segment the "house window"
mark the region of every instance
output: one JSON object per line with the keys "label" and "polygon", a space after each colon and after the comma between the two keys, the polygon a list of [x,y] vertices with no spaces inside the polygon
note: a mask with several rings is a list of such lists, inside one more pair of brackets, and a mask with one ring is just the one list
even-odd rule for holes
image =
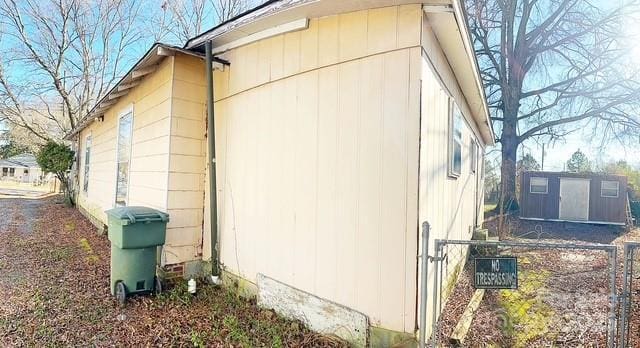
{"label": "house window", "polygon": [[8,175],[8,168],[4,167],[2,169],[2,176],[5,177]]}
{"label": "house window", "polygon": [[462,115],[456,103],[452,100],[450,101],[449,124],[449,152],[448,171],[449,176],[456,177],[460,176],[462,165],[462,132],[463,122]]}
{"label": "house window", "polygon": [[30,174],[29,173],[29,170],[28,169],[24,169],[23,173],[26,175]]}
{"label": "house window", "polygon": [[83,186],[83,190],[85,193],[88,192],[89,180],[90,158],[90,154],[92,142],[92,138],[90,134],[86,139],[85,144],[84,168]]}
{"label": "house window", "polygon": [[531,177],[530,180],[530,193],[539,194],[547,194],[548,192],[548,178],[538,177]]}
{"label": "house window", "polygon": [[617,198],[619,195],[619,182],[615,181],[602,181],[601,184],[601,197]]}
{"label": "house window", "polygon": [[15,175],[15,168],[9,168],[9,175],[10,177],[14,177]]}
{"label": "house window", "polygon": [[115,206],[125,206],[127,203],[130,166],[131,149],[132,127],[133,116],[132,111],[130,111],[120,117],[119,121],[117,150],[117,171],[116,194]]}
{"label": "house window", "polygon": [[478,148],[478,145],[475,140],[471,139],[470,144],[470,153],[471,173],[475,174],[477,169]]}

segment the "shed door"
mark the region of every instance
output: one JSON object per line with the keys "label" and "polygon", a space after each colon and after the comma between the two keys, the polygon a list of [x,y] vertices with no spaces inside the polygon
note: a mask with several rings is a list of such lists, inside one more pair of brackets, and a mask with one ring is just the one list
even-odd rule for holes
{"label": "shed door", "polygon": [[583,221],[587,221],[589,218],[589,200],[590,180],[586,179],[560,178],[560,193],[559,216],[560,220]]}

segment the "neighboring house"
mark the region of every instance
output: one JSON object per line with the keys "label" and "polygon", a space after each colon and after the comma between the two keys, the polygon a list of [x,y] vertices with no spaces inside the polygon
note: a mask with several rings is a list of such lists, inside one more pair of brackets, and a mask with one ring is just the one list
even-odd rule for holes
{"label": "neighboring house", "polygon": [[37,162],[34,154],[24,153],[2,160],[0,158],[0,180],[20,182],[23,183],[37,183],[43,179],[43,173]]}
{"label": "neighboring house", "polygon": [[625,225],[627,221],[628,188],[626,176],[592,173],[548,172],[540,171],[527,171],[522,174],[522,187],[520,197],[520,211],[521,218],[533,220],[559,221],[619,225]]}
{"label": "neighboring house", "polygon": [[[205,260],[216,274],[218,261],[227,281],[236,280],[243,291],[258,296],[260,303],[301,319],[319,331],[331,331],[361,346],[367,340],[375,346],[414,338],[418,323],[420,224],[427,220],[432,226],[431,238],[470,239],[474,228],[482,223],[484,148],[493,141],[484,94],[460,2],[406,1],[285,0],[266,3],[189,41],[183,49],[156,43],[67,138],[76,140],[80,156],[78,205],[81,210],[105,224],[105,211],[119,205],[145,205],[168,212],[171,217],[161,259],[164,269],[188,275],[199,271]],[[210,41],[214,57],[213,97],[210,101],[204,53]],[[215,159],[209,159],[207,123],[215,117]],[[450,279],[463,255],[451,255],[444,276]],[[210,200],[209,163],[216,164],[215,199]],[[207,113],[207,101],[214,102],[215,116]]]}

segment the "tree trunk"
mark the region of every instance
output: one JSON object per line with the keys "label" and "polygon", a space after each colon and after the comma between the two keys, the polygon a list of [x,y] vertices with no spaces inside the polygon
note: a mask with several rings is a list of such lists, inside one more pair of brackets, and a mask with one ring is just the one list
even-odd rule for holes
{"label": "tree trunk", "polygon": [[500,204],[498,208],[502,211],[507,212],[513,211],[519,208],[516,195],[516,184],[517,170],[516,166],[517,156],[517,151],[519,144],[519,140],[516,131],[516,126],[510,122],[504,122],[502,134],[500,141],[501,143],[501,153],[502,157],[501,168],[501,185]]}
{"label": "tree trunk", "polygon": [[56,175],[61,184],[61,188],[63,192],[64,202],[66,205],[71,207],[75,206],[74,195],[74,193],[70,184],[68,176],[66,174],[62,174],[58,173]]}

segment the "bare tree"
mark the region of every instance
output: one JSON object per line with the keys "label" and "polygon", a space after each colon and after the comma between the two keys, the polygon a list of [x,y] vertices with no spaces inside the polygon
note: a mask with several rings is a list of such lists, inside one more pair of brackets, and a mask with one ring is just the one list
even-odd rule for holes
{"label": "bare tree", "polygon": [[122,74],[131,57],[127,55],[127,49],[138,44],[143,37],[135,21],[138,17],[139,7],[134,0],[113,1],[109,0],[84,1],[80,0],[0,0],[0,44],[4,51],[0,59],[0,120],[25,130],[37,141],[42,143],[52,139],[57,139],[77,125],[79,119],[85,115],[98,99],[102,97]]}
{"label": "bare tree", "polygon": [[156,33],[156,41],[167,41],[180,43],[184,43],[189,39],[202,33],[203,29],[228,20],[246,10],[251,6],[260,2],[255,0],[163,0],[161,7],[162,11],[156,17],[153,21],[155,27],[153,31]]}
{"label": "bare tree", "polygon": [[515,199],[516,157],[518,146],[528,139],[546,138],[550,140],[560,139],[569,133],[589,124],[597,129],[598,135],[605,135],[603,129],[608,129],[610,135],[630,134],[640,129],[636,111],[640,95],[638,68],[627,63],[628,48],[624,41],[623,24],[629,20],[629,11],[637,11],[637,4],[629,2],[625,5],[604,3],[594,5],[588,0],[476,0],[467,2],[471,32],[486,90],[491,116],[501,147],[501,208],[518,207]]}

